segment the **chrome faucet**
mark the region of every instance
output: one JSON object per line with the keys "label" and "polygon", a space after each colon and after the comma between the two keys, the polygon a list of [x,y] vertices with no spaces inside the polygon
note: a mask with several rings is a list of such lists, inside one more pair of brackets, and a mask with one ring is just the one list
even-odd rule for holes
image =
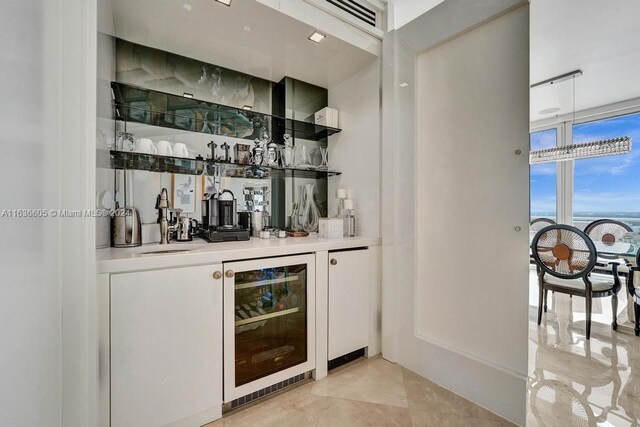
{"label": "chrome faucet", "polygon": [[168,198],[168,192],[166,188],[162,188],[161,193],[157,196],[156,207],[158,211],[158,221],[160,228],[160,244],[168,244],[169,242],[170,232],[177,230],[177,225],[171,225],[169,222],[168,215],[170,208],[170,204]]}

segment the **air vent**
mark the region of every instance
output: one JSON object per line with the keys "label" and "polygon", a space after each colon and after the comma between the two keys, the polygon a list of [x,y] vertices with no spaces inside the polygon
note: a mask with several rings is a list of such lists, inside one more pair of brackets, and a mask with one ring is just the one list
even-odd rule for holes
{"label": "air vent", "polygon": [[223,412],[227,412],[256,400],[280,391],[293,385],[308,379],[311,377],[310,372],[300,374],[278,383],[234,400],[232,402],[223,404]]}
{"label": "air vent", "polygon": [[329,361],[328,364],[328,371],[348,363],[361,357],[364,357],[365,353],[365,349],[363,348]]}
{"label": "air vent", "polygon": [[353,0],[326,0],[326,2],[346,13],[375,28],[377,28],[377,12],[373,9]]}

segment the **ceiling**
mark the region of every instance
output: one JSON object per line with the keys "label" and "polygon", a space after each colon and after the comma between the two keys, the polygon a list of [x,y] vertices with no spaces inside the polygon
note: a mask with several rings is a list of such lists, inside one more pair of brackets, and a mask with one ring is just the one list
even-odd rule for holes
{"label": "ceiling", "polygon": [[[617,0],[613,1],[593,0],[531,0],[531,84],[578,69],[582,70],[584,75],[575,79],[576,111],[592,108],[640,97],[640,0]],[[531,120],[535,121],[573,112],[573,82],[571,80],[555,85],[531,89]],[[560,108],[555,112],[540,115],[540,110]]]}
{"label": "ceiling", "polygon": [[320,45],[309,41],[308,36],[313,32],[314,28],[253,0],[233,0],[230,8],[213,0],[110,0],[116,36],[134,42],[211,63],[277,82],[285,75],[324,87],[330,87],[343,81],[378,58],[374,55],[329,35]]}
{"label": "ceiling", "polygon": [[389,3],[392,3],[394,8],[393,21],[393,28],[398,29],[421,15],[425,13],[444,1],[445,0],[390,0]]}

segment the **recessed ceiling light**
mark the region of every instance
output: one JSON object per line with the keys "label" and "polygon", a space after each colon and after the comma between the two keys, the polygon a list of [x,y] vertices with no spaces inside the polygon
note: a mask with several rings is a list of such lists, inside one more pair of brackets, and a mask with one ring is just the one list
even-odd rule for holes
{"label": "recessed ceiling light", "polygon": [[192,6],[189,4],[188,3],[184,3],[183,8],[188,11],[190,12],[192,10]]}
{"label": "recessed ceiling light", "polygon": [[183,97],[188,98],[193,98],[193,94],[184,92],[183,95]]}
{"label": "recessed ceiling light", "polygon": [[252,108],[253,107],[249,105],[245,105],[241,108],[244,110],[251,110]]}
{"label": "recessed ceiling light", "polygon": [[406,82],[403,82],[398,85],[402,88],[408,87],[410,85]]}
{"label": "recessed ceiling light", "polygon": [[316,43],[320,43],[325,37],[326,39],[326,35],[317,31],[315,31],[307,38],[310,40]]}
{"label": "recessed ceiling light", "polygon": [[227,6],[230,6],[232,0],[215,0],[218,2],[223,4]]}
{"label": "recessed ceiling light", "polygon": [[243,29],[245,32],[249,32],[251,31],[251,27],[247,25],[245,25],[244,27],[243,25]]}

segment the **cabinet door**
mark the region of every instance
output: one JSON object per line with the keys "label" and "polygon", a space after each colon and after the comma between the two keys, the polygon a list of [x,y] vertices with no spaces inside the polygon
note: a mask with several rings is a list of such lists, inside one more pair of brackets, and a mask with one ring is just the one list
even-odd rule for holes
{"label": "cabinet door", "polygon": [[198,426],[221,417],[222,391],[222,280],[213,278],[213,273],[223,270],[220,264],[214,265],[112,275],[110,287],[111,387],[111,426],[163,426],[169,424]]}
{"label": "cabinet door", "polygon": [[329,254],[329,259],[328,338],[328,356],[330,360],[368,346],[369,334],[369,315],[370,305],[369,284],[370,280],[369,253],[367,249],[349,251],[333,252]]}
{"label": "cabinet door", "polygon": [[225,299],[224,319],[225,387],[224,401],[229,402],[311,370],[315,368],[315,277],[314,258],[311,254],[228,263],[224,263],[225,273],[224,285]]}

